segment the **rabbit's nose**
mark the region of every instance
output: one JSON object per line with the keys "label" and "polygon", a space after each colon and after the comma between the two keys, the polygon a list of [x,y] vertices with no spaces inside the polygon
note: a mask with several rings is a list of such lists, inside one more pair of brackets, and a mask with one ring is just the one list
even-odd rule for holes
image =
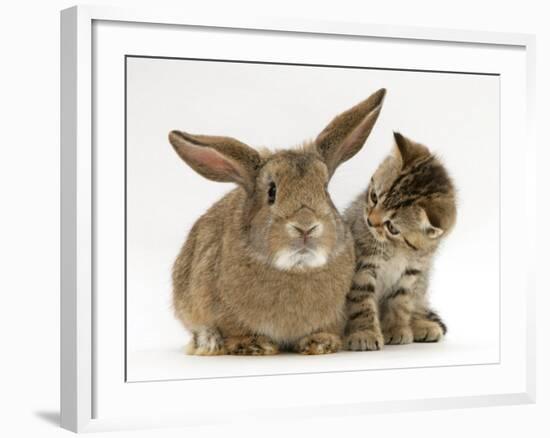
{"label": "rabbit's nose", "polygon": [[298,226],[294,224],[292,224],[292,227],[305,237],[309,236],[314,230],[318,228],[319,224],[318,223],[307,227]]}
{"label": "rabbit's nose", "polygon": [[290,235],[293,237],[302,239],[305,244],[309,239],[320,235],[322,231],[322,225],[318,222],[311,222],[307,224],[299,223],[295,222],[287,223],[287,228]]}

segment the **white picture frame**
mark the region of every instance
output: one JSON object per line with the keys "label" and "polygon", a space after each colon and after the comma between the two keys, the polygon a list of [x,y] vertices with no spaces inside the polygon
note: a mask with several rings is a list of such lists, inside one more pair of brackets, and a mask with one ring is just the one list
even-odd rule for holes
{"label": "white picture frame", "polygon": [[[535,401],[535,329],[534,232],[521,240],[509,233],[515,220],[535,224],[535,146],[533,130],[535,38],[531,35],[385,26],[362,23],[314,22],[306,20],[247,17],[239,13],[231,17],[195,16],[190,11],[130,10],[104,7],[80,6],[61,11],[61,419],[61,426],[75,432],[197,424],[232,421],[248,416],[263,419],[285,416],[296,418],[317,415],[359,415],[376,412],[530,403]],[[120,108],[125,104],[120,73],[125,68],[121,55],[141,53],[164,56],[172,49],[165,36],[181,27],[201,33],[232,31],[250,42],[250,59],[254,59],[254,39],[262,35],[295,39],[338,38],[339,42],[368,40],[410,47],[409,55],[401,50],[401,57],[378,60],[386,67],[425,70],[492,72],[501,75],[501,177],[501,361],[488,367],[467,366],[409,370],[380,370],[379,387],[371,383],[370,392],[351,391],[362,374],[347,372],[254,377],[127,384],[121,351],[124,344],[123,274],[115,257],[107,262],[100,236],[119,242],[123,232],[121,225],[101,212],[120,203],[123,189],[107,190],[105,175],[121,173],[116,157],[98,156],[95,147],[109,128],[117,131],[114,151],[124,147]],[[103,96],[96,93],[98,81],[117,102],[108,118],[101,108]],[[97,296],[108,287],[116,291],[100,301]],[[290,385],[296,391],[291,401],[285,396]],[[206,44],[193,47],[194,53],[209,50]],[[126,32],[131,32],[132,52],[128,50]],[[97,28],[106,22],[110,30],[101,34]],[[390,376],[395,385],[390,389],[386,384]],[[138,36],[148,28],[147,40]],[[95,65],[99,58],[107,69]],[[529,208],[516,208],[518,201]],[[522,254],[521,260],[514,259],[514,253]],[[514,143],[516,155],[509,154]],[[406,384],[414,376],[416,383]],[[325,392],[316,390],[322,384]]]}

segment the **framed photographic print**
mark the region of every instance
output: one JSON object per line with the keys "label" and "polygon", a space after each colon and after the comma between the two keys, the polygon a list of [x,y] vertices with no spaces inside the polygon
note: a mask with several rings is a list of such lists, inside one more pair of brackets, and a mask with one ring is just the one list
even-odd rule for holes
{"label": "framed photographic print", "polygon": [[62,324],[62,427],[77,431],[226,422],[249,416],[260,418],[347,414],[535,402],[534,279],[532,260],[535,232],[517,230],[517,223],[534,224],[535,146],[532,135],[534,36],[381,26],[366,24],[224,17],[78,6],[61,12],[62,138]]}

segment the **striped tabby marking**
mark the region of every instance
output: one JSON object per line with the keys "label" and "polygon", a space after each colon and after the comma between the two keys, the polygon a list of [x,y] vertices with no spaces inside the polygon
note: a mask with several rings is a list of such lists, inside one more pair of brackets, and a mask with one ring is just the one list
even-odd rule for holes
{"label": "striped tabby marking", "polygon": [[356,271],[350,292],[347,295],[347,308],[348,322],[345,330],[344,347],[348,350],[356,351],[379,350],[383,344],[383,339],[379,324],[377,302],[375,295],[378,264],[374,263],[365,257],[360,258],[356,266]]}
{"label": "striped tabby marking", "polygon": [[442,330],[444,335],[447,333],[447,327],[446,325],[440,317],[435,311],[431,311],[427,314],[426,318],[431,321],[435,322],[440,326]]}

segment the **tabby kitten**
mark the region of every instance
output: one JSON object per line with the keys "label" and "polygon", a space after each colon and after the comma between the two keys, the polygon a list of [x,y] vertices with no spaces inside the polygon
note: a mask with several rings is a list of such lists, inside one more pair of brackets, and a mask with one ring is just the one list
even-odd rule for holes
{"label": "tabby kitten", "polygon": [[357,265],[352,287],[347,297],[348,324],[346,328],[345,347],[350,350],[378,350],[385,344],[405,344],[413,342],[438,342],[446,332],[446,326],[437,314],[429,306],[427,295],[430,269],[435,252],[442,238],[450,232],[455,222],[456,214],[455,191],[452,181],[442,163],[424,146],[408,139],[398,133],[393,133],[397,147],[394,153],[386,158],[376,171],[366,191],[361,194],[345,212],[344,218],[351,228],[355,241]]}

